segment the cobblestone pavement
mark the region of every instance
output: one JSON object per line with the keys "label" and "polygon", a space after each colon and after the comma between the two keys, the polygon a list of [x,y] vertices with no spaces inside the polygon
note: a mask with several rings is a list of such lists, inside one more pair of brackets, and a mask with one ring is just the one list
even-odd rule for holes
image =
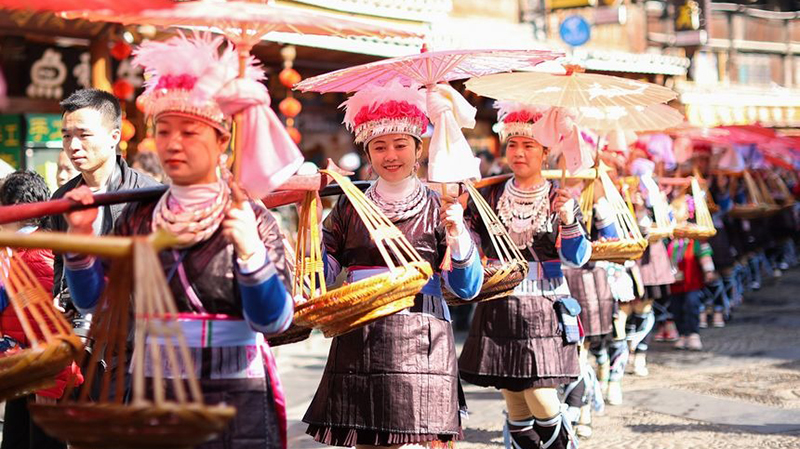
{"label": "cobblestone pavement", "polygon": [[[594,418],[594,435],[580,444],[581,449],[608,448],[654,449],[775,448],[800,449],[800,294],[800,270],[792,270],[757,292],[747,294],[745,304],[735,310],[733,320],[723,329],[704,329],[701,335],[706,349],[702,352],[675,351],[666,343],[653,343],[649,358],[650,376],[642,379],[627,374],[623,382],[626,402],[623,406],[607,406],[604,415]],[[287,392],[290,423],[290,449],[322,448],[303,434],[305,427],[300,420],[315,391],[327,355],[328,341],[316,334],[309,341],[276,349]],[[494,390],[465,385],[471,418],[465,423],[465,440],[456,446],[463,449],[502,448],[501,428],[504,405],[500,394]]]}
{"label": "cobblestone pavement", "polygon": [[[701,352],[673,351],[667,343],[653,343],[649,358],[650,376],[642,379],[628,374],[624,380],[625,405],[607,407],[603,416],[595,416],[593,438],[581,441],[580,449],[724,449],[753,448],[800,449],[800,294],[800,270],[794,270],[757,292],[748,294],[744,305],[735,310],[733,319],[725,328],[702,330],[705,351]],[[307,341],[275,349],[288,401],[290,449],[310,449],[323,447],[304,435],[305,425],[300,421],[317,387],[327,356],[329,341],[316,333]],[[470,418],[465,423],[465,439],[456,446],[461,449],[502,449],[501,425],[504,405],[499,392],[466,384],[465,390],[470,408]]]}

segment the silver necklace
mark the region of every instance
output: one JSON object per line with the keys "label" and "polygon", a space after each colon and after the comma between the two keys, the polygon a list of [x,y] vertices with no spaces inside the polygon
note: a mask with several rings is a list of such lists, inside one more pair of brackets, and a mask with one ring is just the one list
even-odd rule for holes
{"label": "silver necklace", "polygon": [[419,214],[424,206],[425,190],[425,186],[417,179],[415,179],[415,188],[412,194],[405,199],[398,201],[390,201],[385,199],[377,192],[376,188],[377,182],[372,184],[365,192],[365,196],[382,210],[389,220],[393,222],[398,222]]}
{"label": "silver necklace", "polygon": [[506,227],[511,238],[518,247],[523,249],[529,247],[533,242],[535,236],[545,230],[550,212],[549,196],[551,184],[546,181],[530,190],[524,190],[515,186],[513,177],[506,182],[504,191],[498,202],[498,216]]}

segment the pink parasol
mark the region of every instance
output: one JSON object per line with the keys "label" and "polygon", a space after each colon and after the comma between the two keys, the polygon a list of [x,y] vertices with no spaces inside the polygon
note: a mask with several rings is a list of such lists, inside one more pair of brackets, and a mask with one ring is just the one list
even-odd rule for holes
{"label": "pink parasol", "polygon": [[279,32],[346,37],[353,36],[378,37],[421,37],[419,33],[397,26],[380,25],[363,20],[359,20],[343,14],[323,12],[276,4],[268,0],[199,0],[176,3],[173,8],[167,10],[147,9],[130,14],[120,14],[111,9],[107,10],[88,10],[84,7],[79,10],[61,12],[63,18],[131,24],[144,24],[162,27],[209,27],[218,29],[235,44],[239,50],[247,52],[267,34],[273,32]]}
{"label": "pink parasol", "polygon": [[562,57],[563,53],[547,50],[455,50],[453,51],[434,51],[383,60],[343,69],[303,80],[294,87],[304,92],[312,91],[321,93],[334,92],[353,92],[372,84],[384,85],[391,80],[397,79],[404,85],[420,84],[424,86],[430,86],[443,81],[450,81],[502,72],[531,68],[542,62]]}
{"label": "pink parasol", "polygon": [[171,0],[131,0],[121,1],[99,0],[0,0],[0,8],[7,9],[35,11],[47,11],[54,12],[77,9],[86,10],[104,10],[111,11],[115,13],[132,13],[146,9],[160,9],[173,7],[176,4]]}
{"label": "pink parasol", "polygon": [[398,81],[405,86],[422,85],[427,87],[427,112],[434,125],[429,154],[429,180],[434,182],[449,183],[480,177],[477,161],[460,129],[473,127],[476,110],[456,91],[448,85],[439,83],[494,73],[531,68],[542,62],[560,57],[563,53],[546,50],[456,50],[428,52],[383,60],[340,70],[307,79],[297,84],[295,88],[305,92],[354,92],[371,85],[384,85],[391,81]]}
{"label": "pink parasol", "polygon": [[[60,14],[66,18],[78,18],[94,21],[117,22],[127,24],[145,24],[158,26],[209,27],[219,29],[236,47],[239,60],[239,77],[243,79],[251,48],[270,32],[284,32],[321,35],[382,37],[395,36],[401,37],[418,36],[417,33],[401,28],[375,24],[343,15],[280,5],[264,0],[247,1],[243,0],[199,0],[179,3],[169,10],[146,10],[132,14],[121,14],[110,11],[70,11]],[[266,116],[258,123],[251,113],[249,120],[245,111],[250,108],[247,99],[237,102],[231,102],[235,128],[233,173],[236,180],[249,180],[248,184],[268,186],[280,184],[282,179],[267,176],[276,169],[265,165],[266,160],[273,160],[264,149],[270,143],[258,138],[259,127],[268,126],[266,133],[273,141],[273,152],[278,156],[276,160],[295,160],[300,153],[289,137],[285,129],[270,108],[261,108]],[[281,178],[291,176],[288,169],[280,173]],[[250,125],[246,133],[243,125],[245,120]],[[255,163],[243,164],[244,159]],[[259,197],[267,192],[259,191]]]}

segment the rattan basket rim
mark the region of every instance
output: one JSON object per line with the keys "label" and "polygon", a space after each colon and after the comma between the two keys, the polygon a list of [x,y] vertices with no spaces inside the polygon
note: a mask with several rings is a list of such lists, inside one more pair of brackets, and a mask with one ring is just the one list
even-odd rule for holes
{"label": "rattan basket rim", "polygon": [[598,241],[592,242],[592,252],[590,260],[608,260],[612,261],[625,260],[634,260],[640,258],[649,244],[647,239],[641,238],[642,239],[617,241],[611,242],[600,242]]}
{"label": "rattan basket rim", "polygon": [[[509,296],[513,291],[527,276],[529,269],[529,265],[527,261],[513,259],[503,263],[488,264],[483,267],[484,273],[484,280],[479,294],[474,298],[470,300],[462,300],[455,295],[448,291],[443,291],[445,300],[448,305],[457,306],[486,302]],[[487,270],[495,270],[490,276],[487,276]]]}
{"label": "rattan basket rim", "polygon": [[380,307],[371,310],[363,314],[353,315],[347,318],[336,321],[328,325],[321,327],[324,336],[328,338],[332,338],[349,332],[383,318],[390,316],[414,305],[415,295],[399,298]]}
{"label": "rattan basket rim", "polygon": [[153,407],[152,403],[133,404],[64,402],[56,404],[30,404],[29,409],[34,420],[50,434],[79,448],[124,448],[137,449],[143,447],[173,448],[192,447],[209,440],[222,431],[236,413],[235,408],[224,404],[208,405],[194,403],[182,404],[167,402],[158,407]]}
{"label": "rattan basket rim", "polygon": [[[358,309],[350,307],[356,304],[369,308],[370,304],[377,301],[376,307],[392,301],[389,297],[380,298],[388,292],[412,282],[425,281],[419,286],[420,290],[433,272],[428,262],[413,262],[408,265],[399,267],[392,271],[381,273],[329,291],[325,294],[301,304],[296,307],[294,317],[297,324],[310,327],[315,327],[312,322],[323,315],[329,315],[331,308],[338,308],[343,310],[352,309],[354,314],[358,313]],[[361,298],[359,294],[373,290],[367,298]]]}

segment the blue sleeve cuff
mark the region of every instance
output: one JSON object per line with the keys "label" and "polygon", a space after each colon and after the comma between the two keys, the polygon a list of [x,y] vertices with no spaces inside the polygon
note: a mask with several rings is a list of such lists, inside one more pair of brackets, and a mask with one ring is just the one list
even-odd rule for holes
{"label": "blue sleeve cuff", "polygon": [[64,259],[65,263],[65,277],[72,301],[79,313],[85,315],[93,312],[105,287],[104,269],[100,260],[94,257],[65,255]]}
{"label": "blue sleeve cuff", "polygon": [[480,292],[483,283],[484,277],[483,269],[478,251],[474,249],[474,244],[473,248],[470,252],[467,259],[461,262],[453,261],[453,266],[451,270],[442,272],[442,276],[448,289],[455,295],[464,300],[469,300],[475,298]]}
{"label": "blue sleeve cuff", "polygon": [[329,255],[324,245],[323,245],[321,253],[324,267],[325,281],[327,285],[334,285],[342,269],[340,264],[334,257]]}
{"label": "blue sleeve cuff", "polygon": [[561,246],[559,250],[559,255],[562,262],[566,265],[571,267],[578,268],[586,264],[589,260],[591,256],[591,245],[589,241],[586,237],[580,224],[576,223],[568,226],[562,226],[561,231]]}
{"label": "blue sleeve cuff", "polygon": [[731,210],[733,206],[733,202],[728,194],[724,196],[719,198],[718,202],[718,206],[719,206],[721,211],[723,212],[727,212]]}
{"label": "blue sleeve cuff", "polygon": [[266,334],[277,334],[287,330],[292,321],[293,309],[293,301],[277,273],[272,263],[265,263],[261,268],[251,273],[244,274],[237,265],[236,274],[241,294],[244,316],[253,330]]}
{"label": "blue sleeve cuff", "polygon": [[9,301],[6,289],[7,288],[3,287],[1,288],[0,289],[0,312],[4,311],[8,306],[9,305]]}

